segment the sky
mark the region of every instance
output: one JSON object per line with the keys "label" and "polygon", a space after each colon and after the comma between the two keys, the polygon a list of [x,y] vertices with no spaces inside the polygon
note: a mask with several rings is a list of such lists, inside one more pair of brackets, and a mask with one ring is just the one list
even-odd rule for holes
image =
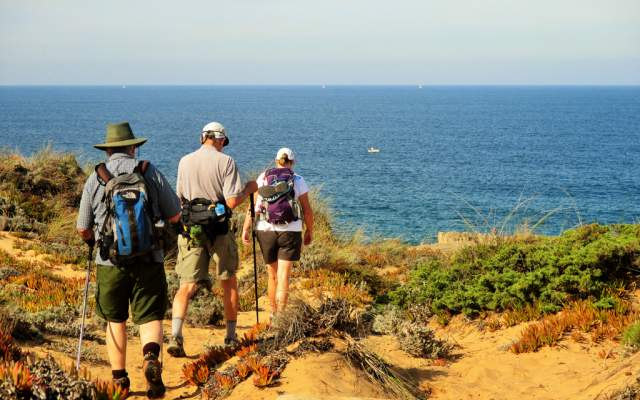
{"label": "sky", "polygon": [[186,1],[144,0],[0,0],[0,85],[76,84],[80,85],[187,84],[422,84],[426,85],[475,84],[596,84],[640,84],[640,0],[320,0],[239,0],[233,1],[199,0]]}

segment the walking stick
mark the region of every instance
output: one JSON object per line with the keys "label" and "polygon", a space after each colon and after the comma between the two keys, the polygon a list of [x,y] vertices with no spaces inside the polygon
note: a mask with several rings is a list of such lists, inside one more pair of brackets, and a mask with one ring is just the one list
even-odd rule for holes
{"label": "walking stick", "polygon": [[76,369],[79,374],[80,370],[81,349],[82,343],[85,323],[86,311],[88,292],[91,270],[91,265],[93,257],[94,242],[92,241],[88,243],[89,249],[89,254],[87,268],[86,278],[85,283],[83,303],[82,312],[82,320],[80,328],[80,332],[78,346],[76,362]]}
{"label": "walking stick", "polygon": [[259,323],[258,298],[258,282],[257,273],[256,250],[256,246],[255,221],[255,211],[253,194],[249,194],[250,202],[250,210],[252,230],[253,256],[254,278],[255,303],[256,311],[256,323]]}

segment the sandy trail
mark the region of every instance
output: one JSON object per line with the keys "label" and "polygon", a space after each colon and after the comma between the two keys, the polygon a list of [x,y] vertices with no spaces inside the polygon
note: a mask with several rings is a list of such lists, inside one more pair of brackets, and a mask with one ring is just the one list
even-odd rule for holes
{"label": "sandy trail", "polygon": [[[534,353],[516,355],[506,350],[526,324],[493,332],[481,332],[474,324],[456,317],[447,327],[433,326],[438,336],[457,344],[456,357],[444,366],[435,366],[431,361],[412,357],[401,350],[395,338],[390,336],[369,336],[364,342],[398,370],[431,390],[433,399],[519,399],[602,399],[611,393],[633,383],[640,378],[640,353],[626,354],[620,344],[608,341],[598,344],[579,344],[567,339],[555,348],[544,348]],[[361,372],[350,367],[337,352],[330,352],[322,354],[310,354],[290,361],[276,386],[260,390],[254,387],[250,378],[236,387],[229,398],[238,400],[251,399],[314,399],[388,398],[376,386],[368,382]],[[174,399],[195,394],[195,388],[186,386],[181,372],[183,364],[196,358],[206,344],[219,344],[223,342],[225,327],[197,328],[186,326],[184,330],[187,358],[174,359],[163,350],[164,372],[163,377],[168,389],[166,399]],[[132,379],[132,399],[145,398],[141,347],[138,337],[130,337],[127,349],[127,368]],[[24,252],[13,248],[14,237],[5,234],[0,237],[0,248],[21,258],[41,259],[31,252]],[[40,346],[29,349],[40,355],[51,354],[63,365],[71,366],[74,357]],[[255,323],[255,311],[238,313],[238,332],[240,336]],[[94,378],[111,379],[110,369],[107,365],[85,364]],[[54,265],[51,270],[65,276],[84,276],[84,272],[75,270],[70,265]],[[268,318],[266,299],[260,298],[260,317],[263,322]],[[89,343],[103,360],[107,359],[106,348],[95,343]],[[164,322],[165,331],[170,331],[170,320]],[[610,357],[602,358],[602,353],[610,353]],[[640,298],[640,291],[636,291],[636,298]],[[250,270],[251,265],[243,265]]]}

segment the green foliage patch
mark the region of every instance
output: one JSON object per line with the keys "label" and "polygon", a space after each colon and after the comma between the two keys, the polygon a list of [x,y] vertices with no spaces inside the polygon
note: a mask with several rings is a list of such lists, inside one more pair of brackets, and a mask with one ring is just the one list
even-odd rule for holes
{"label": "green foliage patch", "polygon": [[406,306],[416,302],[428,306],[432,312],[440,315],[462,313],[473,317],[486,310],[500,311],[520,308],[537,302],[542,312],[556,312],[568,301],[576,299],[595,298],[599,307],[604,309],[614,307],[609,297],[610,289],[622,286],[638,277],[640,269],[640,225],[602,225],[592,224],[569,230],[557,237],[543,237],[525,240],[506,240],[464,248],[450,259],[434,257],[416,265],[411,272],[407,284],[390,293],[390,298],[395,305]]}
{"label": "green foliage patch", "polygon": [[623,334],[623,342],[628,346],[632,347],[636,349],[640,349],[640,321],[638,321],[633,324],[627,327]]}

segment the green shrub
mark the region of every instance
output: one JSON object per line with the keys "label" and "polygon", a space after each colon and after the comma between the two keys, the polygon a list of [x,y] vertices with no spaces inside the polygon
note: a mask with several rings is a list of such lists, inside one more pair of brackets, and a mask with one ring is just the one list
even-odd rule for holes
{"label": "green shrub", "polygon": [[389,296],[394,304],[404,306],[414,303],[425,304],[436,314],[459,313],[474,316],[485,310],[499,311],[523,307],[538,301],[541,312],[557,312],[568,300],[594,297],[599,308],[606,309],[616,307],[614,299],[608,295],[608,289],[630,280],[640,261],[640,225],[588,225],[564,232],[560,237],[545,237],[523,241],[505,240],[500,243],[478,245],[464,248],[451,259],[435,258],[419,263],[411,272],[407,284],[391,292]]}
{"label": "green shrub", "polygon": [[636,349],[640,349],[640,321],[638,321],[633,324],[627,327],[623,334],[623,343],[628,346],[633,347]]}

